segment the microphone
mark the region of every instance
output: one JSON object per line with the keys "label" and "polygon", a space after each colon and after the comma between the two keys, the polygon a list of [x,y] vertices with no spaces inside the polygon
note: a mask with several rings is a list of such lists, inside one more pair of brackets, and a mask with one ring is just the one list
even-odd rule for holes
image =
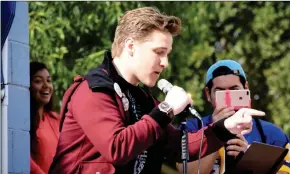
{"label": "microphone", "polygon": [[[188,133],[186,129],[186,121],[183,121],[181,124],[182,135],[181,142],[181,158],[183,162],[183,174],[187,174],[187,164],[189,156],[188,151]],[[196,173],[200,174],[200,164],[202,145],[203,147],[204,128],[203,130],[204,125],[201,117],[199,113],[191,106],[187,106],[185,110],[187,110],[193,115],[199,119],[201,123],[202,136],[200,142],[199,152],[198,163],[198,172]],[[163,93],[167,94],[171,89],[173,86],[171,83],[164,79],[160,79],[157,84],[158,88],[163,91]]]}
{"label": "microphone", "polygon": [[[166,94],[170,91],[173,86],[171,83],[164,79],[160,79],[157,84],[157,87]],[[191,106],[186,107],[186,111],[187,109],[188,111],[199,119],[201,120],[202,119],[198,112]]]}
{"label": "microphone", "polygon": [[157,86],[162,92],[163,90],[163,93],[167,94],[173,86],[171,83],[164,79],[160,79],[157,84]]}

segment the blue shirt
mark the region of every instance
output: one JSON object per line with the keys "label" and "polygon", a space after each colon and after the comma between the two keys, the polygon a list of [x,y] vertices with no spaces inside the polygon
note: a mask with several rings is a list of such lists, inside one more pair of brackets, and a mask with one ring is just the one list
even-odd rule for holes
{"label": "blue shirt", "polygon": [[[267,122],[263,120],[259,120],[259,121],[261,125],[262,131],[259,131],[256,119],[253,119],[253,126],[252,131],[248,134],[244,135],[246,140],[248,141],[248,144],[251,144],[253,141],[260,142],[285,148],[289,149],[289,151],[285,158],[284,164],[280,169],[280,171],[285,171],[289,173],[290,174],[290,147],[289,147],[290,141],[288,136],[279,128],[273,124],[269,122]],[[192,119],[188,119],[186,123],[186,127],[189,132],[197,132],[201,127],[199,120],[195,118],[190,118]],[[212,119],[212,115],[204,117],[202,119],[204,126],[207,126],[213,122]],[[262,141],[262,136],[266,137],[265,138],[265,142]],[[223,173],[223,170],[219,169],[219,173]],[[221,155],[221,153],[218,154]],[[263,134],[265,135],[260,135]]]}

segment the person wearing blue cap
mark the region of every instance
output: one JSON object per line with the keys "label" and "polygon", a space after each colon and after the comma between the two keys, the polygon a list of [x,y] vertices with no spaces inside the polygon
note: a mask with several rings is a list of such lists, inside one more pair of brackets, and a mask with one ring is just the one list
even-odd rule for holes
{"label": "person wearing blue cap", "polygon": [[[226,146],[221,148],[216,152],[209,155],[201,159],[201,165],[200,167],[201,173],[219,174],[223,174],[229,165],[228,161],[237,156],[241,152],[246,150],[248,145],[254,141],[282,147],[289,149],[289,138],[280,128],[269,122],[255,118],[253,121],[253,127],[252,132],[243,136],[239,134],[236,139],[229,140]],[[205,90],[207,101],[211,103],[214,109],[213,114],[202,118],[202,120],[205,126],[224,118],[231,116],[236,112],[234,108],[229,107],[217,108],[215,102],[215,92],[219,90],[237,90],[248,89],[248,83],[246,75],[240,63],[233,60],[221,60],[212,65],[208,70],[206,76],[206,85]],[[187,119],[187,128],[189,132],[195,132],[201,129],[201,123],[195,118]],[[283,166],[279,170],[278,174],[290,174],[290,153],[289,151],[285,158]],[[198,161],[193,161],[188,164],[188,173],[197,173]],[[178,164],[178,170],[182,172],[182,164]]]}

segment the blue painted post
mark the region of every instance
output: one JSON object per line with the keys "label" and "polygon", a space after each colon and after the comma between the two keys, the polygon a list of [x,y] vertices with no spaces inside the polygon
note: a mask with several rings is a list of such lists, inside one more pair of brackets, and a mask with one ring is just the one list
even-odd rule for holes
{"label": "blue painted post", "polygon": [[1,173],[18,174],[30,174],[30,137],[29,133],[30,125],[30,101],[29,84],[30,86],[29,77],[29,27],[28,4],[27,2],[21,2],[17,1],[15,15],[9,34],[2,52],[2,55],[5,84],[5,98],[2,104],[1,123],[2,154],[1,155]]}

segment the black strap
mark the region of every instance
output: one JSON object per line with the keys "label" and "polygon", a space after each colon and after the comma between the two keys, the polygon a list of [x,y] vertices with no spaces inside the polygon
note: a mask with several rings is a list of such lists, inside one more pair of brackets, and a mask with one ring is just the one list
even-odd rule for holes
{"label": "black strap", "polygon": [[[77,81],[74,81],[74,84],[68,88],[69,89],[65,92],[64,97],[66,97],[65,100],[63,97],[63,100],[60,113],[60,117],[59,132],[61,132],[63,125],[66,115],[66,114],[68,110],[68,104],[70,101],[72,96],[81,83],[85,80],[83,78]],[[66,92],[71,92],[67,94],[69,95],[67,97],[66,93]]]}
{"label": "black strap", "polygon": [[255,123],[256,121],[257,128],[259,132],[261,137],[262,143],[266,143],[266,137],[264,131],[262,127],[261,122],[259,118],[254,117]]}
{"label": "black strap", "polygon": [[202,126],[201,120],[200,120],[196,118],[194,119],[197,119],[198,126],[198,130],[199,130],[203,127]]}

